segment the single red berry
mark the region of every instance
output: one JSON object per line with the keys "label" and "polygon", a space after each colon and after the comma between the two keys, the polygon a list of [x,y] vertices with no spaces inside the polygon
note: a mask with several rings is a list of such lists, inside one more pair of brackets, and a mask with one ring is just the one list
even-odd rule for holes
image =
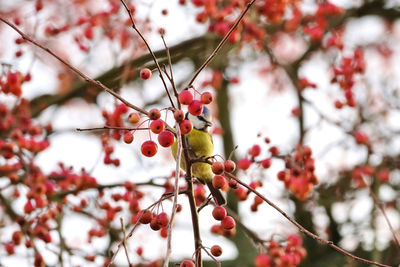
{"label": "single red berry", "polygon": [[161,15],[167,15],[168,14],[168,10],[167,9],[163,9],[161,13],[163,14]]}
{"label": "single red berry", "polygon": [[238,188],[238,184],[236,180],[230,180],[229,183],[229,187],[233,189],[237,189]]}
{"label": "single red berry", "polygon": [[155,108],[151,109],[148,113],[148,117],[152,120],[156,120],[160,118],[161,116],[161,114],[159,110]]}
{"label": "single red berry", "polygon": [[257,145],[253,145],[251,149],[250,149],[248,153],[249,153],[250,156],[255,157],[259,156],[261,152],[261,146],[260,146],[256,144]]}
{"label": "single red berry", "polygon": [[178,121],[178,123],[184,120],[185,116],[184,112],[181,110],[176,110],[174,113],[174,117],[177,123]]}
{"label": "single red berry", "polygon": [[265,168],[269,168],[271,165],[271,159],[267,158],[265,159],[260,162],[262,167]]}
{"label": "single red berry", "polygon": [[167,213],[163,212],[157,215],[157,223],[158,223],[160,227],[166,227],[168,224],[169,223],[169,219]]}
{"label": "single red berry", "polygon": [[150,140],[149,140],[147,141],[146,141],[142,144],[141,149],[142,154],[147,157],[152,157],[157,153],[158,147],[156,143]]}
{"label": "single red berry", "polygon": [[174,134],[172,132],[168,131],[162,131],[158,136],[158,140],[159,144],[163,147],[169,147],[173,145],[175,140]]}
{"label": "single red berry", "polygon": [[222,248],[218,245],[215,245],[211,247],[211,254],[216,257],[217,257],[221,256],[223,251],[222,252]]}
{"label": "single red berry", "polygon": [[271,265],[271,261],[270,257],[266,254],[259,254],[255,259],[254,263],[255,267],[270,267]]}
{"label": "single red berry", "polygon": [[22,241],[23,237],[23,235],[21,231],[15,231],[12,236],[12,240],[15,245],[20,245]]}
{"label": "single red berry", "polygon": [[13,242],[9,242],[5,244],[5,249],[8,254],[11,255],[15,253],[15,244]]}
{"label": "single red berry", "polygon": [[193,100],[189,106],[188,105],[188,109],[189,113],[193,115],[194,116],[198,116],[202,114],[203,110],[203,104],[198,100]]}
{"label": "single red berry", "polygon": [[212,214],[215,220],[221,221],[222,220],[226,217],[227,213],[225,208],[221,206],[218,206],[213,209]]}
{"label": "single red berry", "polygon": [[159,229],[161,228],[157,221],[157,216],[153,216],[151,221],[150,224],[150,228],[155,231],[161,230]]}
{"label": "single red berry", "polygon": [[195,267],[195,265],[192,260],[185,260],[181,262],[180,267]]}
{"label": "single red berry", "polygon": [[215,175],[212,181],[213,186],[218,189],[220,189],[224,187],[226,185],[227,181],[225,177],[220,175]]}
{"label": "single red berry", "polygon": [[128,120],[131,124],[135,124],[139,122],[140,120],[140,115],[138,113],[134,112],[132,113],[130,113],[128,117]]}
{"label": "single red berry", "polygon": [[162,227],[160,231],[160,236],[163,238],[167,238],[168,236],[168,228],[166,227]]}
{"label": "single red berry", "polygon": [[211,166],[212,172],[215,174],[219,175],[223,173],[224,171],[224,164],[221,162],[214,162]]}
{"label": "single red berry", "polygon": [[236,169],[236,165],[235,162],[231,160],[228,160],[224,162],[224,170],[229,173],[231,173]]}
{"label": "single red berry", "polygon": [[181,133],[181,134],[185,135],[191,132],[193,128],[193,127],[192,123],[188,120],[183,120],[179,125]]}
{"label": "single red berry", "polygon": [[236,225],[234,220],[231,216],[227,216],[221,221],[221,225],[223,229],[228,230],[233,229],[235,226]]}
{"label": "single red berry", "polygon": [[241,159],[238,162],[238,168],[243,170],[247,170],[249,168],[252,163],[249,159],[245,158]]}
{"label": "single red berry", "polygon": [[269,150],[272,155],[274,155],[274,156],[279,154],[279,150],[278,147],[274,146],[271,146]]}
{"label": "single red berry", "polygon": [[205,92],[201,94],[201,102],[204,104],[209,104],[211,103],[213,99],[213,95],[209,92]]}
{"label": "single red berry", "polygon": [[146,68],[143,68],[140,72],[140,77],[145,80],[149,79],[150,78],[152,73],[150,69]]}
{"label": "single red berry", "polygon": [[[145,211],[141,211],[138,216],[140,217],[140,223],[145,224],[147,224],[151,222],[153,215],[152,217],[152,212],[149,210],[143,210]],[[141,213],[143,214],[140,214]]]}
{"label": "single red berry", "polygon": [[179,102],[184,105],[190,105],[193,101],[193,95],[190,91],[186,90],[185,90],[181,92],[178,97]]}
{"label": "single red berry", "polygon": [[159,119],[152,121],[150,124],[150,129],[153,133],[158,134],[165,130],[165,123],[160,119]]}
{"label": "single red berry", "polygon": [[130,132],[129,132],[125,134],[123,140],[124,138],[124,142],[128,144],[132,143],[134,138],[132,133]]}
{"label": "single red berry", "polygon": [[29,213],[33,212],[34,208],[31,201],[29,200],[24,206],[24,212],[27,214],[31,214]]}

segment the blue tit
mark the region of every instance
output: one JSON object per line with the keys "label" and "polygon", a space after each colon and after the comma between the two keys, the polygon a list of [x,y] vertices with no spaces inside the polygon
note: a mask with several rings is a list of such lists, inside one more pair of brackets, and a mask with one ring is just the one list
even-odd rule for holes
{"label": "blue tit", "polygon": [[[208,107],[203,107],[202,115],[194,116],[187,112],[185,118],[191,122],[193,126],[193,130],[189,134],[185,135],[189,150],[189,154],[191,158],[196,158],[203,157],[205,158],[213,156],[213,142],[212,137],[209,131],[211,124],[212,117]],[[221,192],[212,185],[212,180],[214,176],[210,164],[201,162],[192,163],[192,175],[198,179],[202,183],[207,185],[217,205],[226,205],[226,200]],[[176,159],[177,147],[176,141],[172,147],[172,152],[175,159]],[[181,168],[186,170],[186,165],[183,157],[181,157]]]}

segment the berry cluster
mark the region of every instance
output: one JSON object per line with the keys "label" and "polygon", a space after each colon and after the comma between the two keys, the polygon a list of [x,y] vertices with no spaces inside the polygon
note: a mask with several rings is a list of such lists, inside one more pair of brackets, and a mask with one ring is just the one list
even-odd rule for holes
{"label": "berry cluster", "polygon": [[12,72],[14,71],[9,71],[9,72],[0,76],[0,92],[4,93],[5,94],[11,94],[17,96],[15,97],[20,97],[22,93],[22,84],[31,80],[31,76],[29,73],[25,75],[18,71]]}
{"label": "berry cluster", "polygon": [[275,241],[270,241],[267,247],[268,252],[260,254],[255,258],[254,263],[255,267],[295,267],[299,265],[302,259],[306,258],[306,251],[302,245],[302,238],[297,235],[289,235],[287,238],[287,242],[286,246],[283,246],[279,243]]}
{"label": "berry cluster", "polygon": [[222,235],[226,237],[230,237],[234,235],[236,232],[236,225],[235,221],[231,216],[227,216],[227,213],[224,207],[220,206],[218,206],[213,209],[212,214],[213,218],[221,223],[217,224],[216,224],[211,227],[211,232],[218,235]]}

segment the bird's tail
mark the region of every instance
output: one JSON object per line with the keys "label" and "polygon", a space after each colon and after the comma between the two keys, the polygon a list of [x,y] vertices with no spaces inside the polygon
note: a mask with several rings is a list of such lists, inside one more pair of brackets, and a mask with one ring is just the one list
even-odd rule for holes
{"label": "bird's tail", "polygon": [[225,198],[222,194],[220,190],[215,188],[212,183],[211,181],[206,182],[206,183],[215,201],[218,206],[223,206],[227,204],[227,202]]}

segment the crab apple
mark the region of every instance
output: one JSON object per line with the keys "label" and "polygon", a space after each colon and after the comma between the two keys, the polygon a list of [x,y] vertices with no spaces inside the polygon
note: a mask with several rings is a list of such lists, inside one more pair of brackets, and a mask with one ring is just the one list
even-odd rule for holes
{"label": "crab apple", "polygon": [[152,121],[150,124],[150,129],[153,133],[158,134],[165,130],[165,123],[160,119],[159,119]]}
{"label": "crab apple", "polygon": [[139,212],[142,213],[140,218],[140,214],[137,216],[141,219],[139,219],[140,223],[145,224],[147,224],[151,222],[153,215],[152,217],[152,212],[149,210],[146,210]]}
{"label": "crab apple", "polygon": [[169,147],[174,144],[174,134],[172,132],[168,131],[162,131],[158,136],[158,140],[159,144],[163,147]]}
{"label": "crab apple", "polygon": [[235,223],[234,219],[230,216],[226,216],[221,222],[221,225],[224,230],[229,230],[234,228],[236,224]]}
{"label": "crab apple", "polygon": [[184,105],[190,105],[193,101],[193,95],[189,90],[185,90],[181,92],[178,97],[179,102]]}
{"label": "crab apple", "polygon": [[224,162],[224,170],[229,173],[231,173],[236,169],[236,165],[235,162],[231,160],[228,160]]}
{"label": "crab apple", "polygon": [[157,108],[155,108],[151,109],[148,113],[148,117],[152,120],[156,120],[160,118],[161,117],[161,113],[160,112]]}
{"label": "crab apple", "polygon": [[238,168],[243,170],[247,170],[249,168],[252,163],[249,159],[245,158],[241,159],[238,162]]}
{"label": "crab apple", "polygon": [[157,215],[157,222],[160,227],[166,227],[168,225],[169,221],[169,219],[167,213],[163,212]]}
{"label": "crab apple", "polygon": [[134,124],[138,123],[140,120],[140,115],[138,114],[139,113],[133,112],[128,115],[128,119],[129,123]]}
{"label": "crab apple", "polygon": [[125,134],[123,138],[125,143],[129,144],[132,143],[134,138],[132,133],[130,132],[129,132]]}
{"label": "crab apple", "polygon": [[159,229],[161,228],[157,221],[157,216],[153,216],[150,223],[150,228],[155,231],[161,230]]}
{"label": "crab apple", "polygon": [[174,114],[174,118],[178,123],[184,120],[185,116],[184,112],[181,110],[175,110],[173,116]]}
{"label": "crab apple", "polygon": [[34,208],[31,201],[29,200],[24,206],[24,212],[27,214],[31,214],[29,213],[33,212]]}
{"label": "crab apple", "polygon": [[229,183],[229,187],[233,189],[237,189],[238,187],[238,182],[235,180],[230,180]]}
{"label": "crab apple", "polygon": [[140,73],[140,77],[144,80],[146,80],[150,78],[152,74],[151,70],[147,68],[142,68],[144,69],[141,69]]}
{"label": "crab apple", "polygon": [[250,156],[255,157],[259,156],[261,152],[261,146],[256,144],[257,145],[253,145],[249,151],[250,152],[248,152]]}
{"label": "crab apple", "polygon": [[202,114],[203,110],[203,104],[198,100],[193,100],[193,101],[188,107],[188,112],[194,116],[198,116]]}
{"label": "crab apple", "polygon": [[215,175],[212,181],[212,183],[215,188],[219,189],[223,188],[226,184],[227,182],[225,177],[220,175]]}
{"label": "crab apple", "polygon": [[4,247],[5,247],[6,252],[10,255],[14,254],[15,252],[15,244],[13,242],[10,242],[6,243]]}
{"label": "crab apple", "polygon": [[269,148],[270,153],[275,156],[279,154],[279,150],[278,147],[274,146],[273,146]]}
{"label": "crab apple", "polygon": [[149,140],[147,141],[146,141],[142,144],[141,149],[142,154],[147,157],[152,157],[157,153],[158,147],[156,143],[153,141]]}
{"label": "crab apple", "polygon": [[181,134],[185,135],[191,132],[193,128],[193,127],[192,123],[188,120],[183,120],[179,125],[181,133]]}
{"label": "crab apple", "polygon": [[265,169],[270,167],[271,165],[271,159],[267,158],[265,159],[260,162],[262,167],[265,168]]}
{"label": "crab apple", "polygon": [[212,172],[217,175],[219,175],[223,173],[224,171],[224,164],[221,162],[215,161],[217,162],[214,162],[211,166]]}
{"label": "crab apple", "polygon": [[226,217],[227,213],[225,208],[221,206],[218,206],[213,209],[212,214],[215,220],[221,221],[222,220]]}
{"label": "crab apple", "polygon": [[21,244],[23,237],[23,235],[21,231],[15,231],[12,236],[12,240],[14,244],[19,245]]}
{"label": "crab apple", "polygon": [[255,258],[254,265],[257,267],[270,267],[271,265],[271,261],[270,257],[266,254],[260,254]]}
{"label": "crab apple", "polygon": [[206,104],[210,104],[213,100],[213,95],[209,92],[205,92],[201,94],[201,103]]}
{"label": "crab apple", "polygon": [[217,257],[221,256],[223,251],[222,252],[222,248],[218,245],[215,245],[211,247],[211,254],[216,257]]}
{"label": "crab apple", "polygon": [[181,262],[180,267],[195,267],[195,265],[192,260],[185,260]]}

